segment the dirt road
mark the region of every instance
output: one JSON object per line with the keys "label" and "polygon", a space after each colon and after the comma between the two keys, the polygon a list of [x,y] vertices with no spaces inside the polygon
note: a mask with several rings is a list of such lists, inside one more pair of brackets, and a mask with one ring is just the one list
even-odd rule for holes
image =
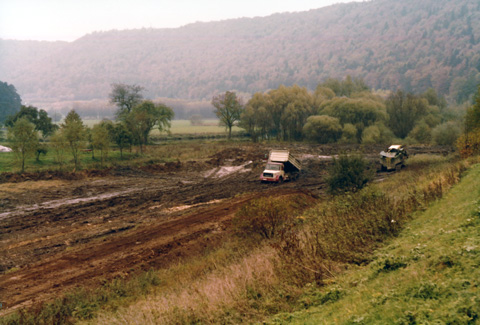
{"label": "dirt road", "polygon": [[[263,160],[270,147],[250,145],[224,150],[206,161],[155,165],[137,169],[123,168],[96,173],[88,172],[72,177],[49,175],[33,180],[11,179],[0,184],[0,301],[3,305],[0,315],[22,307],[50,300],[77,286],[95,287],[103,280],[152,268],[167,267],[170,263],[196,255],[221,240],[229,231],[229,222],[241,205],[258,196],[285,196],[301,193],[314,196],[322,195],[325,185],[325,176],[333,154],[338,153],[338,148],[323,146],[292,146],[291,150],[302,160],[304,167],[301,177],[296,182],[287,182],[280,185],[261,184],[258,179],[264,165]],[[365,156],[376,158],[380,148],[372,147],[365,152]]]}

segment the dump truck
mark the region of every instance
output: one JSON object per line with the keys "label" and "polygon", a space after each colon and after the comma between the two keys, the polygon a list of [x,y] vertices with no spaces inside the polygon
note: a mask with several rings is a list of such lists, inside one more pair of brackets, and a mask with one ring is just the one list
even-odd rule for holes
{"label": "dump truck", "polygon": [[401,145],[392,145],[385,151],[381,151],[380,156],[381,170],[384,171],[397,170],[405,166],[405,162],[408,157],[408,154],[405,148]]}
{"label": "dump truck", "polygon": [[301,165],[300,161],[296,158],[287,150],[271,150],[269,153],[268,160],[265,168],[263,172],[260,176],[261,182],[271,182],[280,183],[298,178],[301,170]]}

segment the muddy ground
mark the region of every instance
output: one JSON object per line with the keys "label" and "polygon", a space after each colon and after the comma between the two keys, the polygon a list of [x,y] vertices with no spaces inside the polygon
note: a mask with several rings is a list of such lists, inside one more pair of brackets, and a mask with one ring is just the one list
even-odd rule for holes
{"label": "muddy ground", "polygon": [[[74,174],[62,173],[27,174],[23,175],[5,174],[0,176],[0,301],[3,305],[0,315],[16,309],[51,300],[74,287],[96,287],[104,280],[119,276],[127,276],[140,270],[165,267],[182,259],[200,254],[204,249],[219,244],[230,231],[229,222],[241,205],[258,196],[287,196],[300,193],[316,197],[325,195],[325,178],[332,160],[328,157],[339,153],[338,146],[298,145],[289,148],[303,162],[303,172],[298,180],[277,185],[261,184],[258,178],[263,169],[265,156],[273,146],[249,145],[224,150],[204,161],[178,162],[148,166],[140,169],[122,168],[103,171],[86,171]],[[364,156],[375,162],[383,146],[362,147]],[[446,154],[448,149],[419,147],[410,149],[413,154],[423,152]],[[357,147],[341,147],[342,152],[356,151]],[[381,178],[389,174],[382,173]]]}

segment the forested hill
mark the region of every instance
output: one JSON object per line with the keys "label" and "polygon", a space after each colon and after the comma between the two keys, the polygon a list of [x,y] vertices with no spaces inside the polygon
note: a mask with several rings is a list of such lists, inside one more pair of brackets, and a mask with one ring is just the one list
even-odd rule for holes
{"label": "forested hill", "polygon": [[452,99],[460,102],[468,98],[480,81],[480,2],[475,0],[373,0],[366,2],[339,4],[306,12],[275,14],[268,17],[246,18],[207,23],[196,23],[174,29],[151,29],[99,32],[87,35],[73,42],[55,42],[0,41],[0,80],[14,85],[24,101],[84,100],[107,97],[113,82],[121,82],[145,86],[147,98],[166,97],[190,99],[210,99],[215,94],[228,90],[251,94],[284,85],[296,84],[314,89],[316,85],[330,77],[343,79],[347,75],[363,78],[368,85],[376,89],[402,89],[419,93],[431,87]]}

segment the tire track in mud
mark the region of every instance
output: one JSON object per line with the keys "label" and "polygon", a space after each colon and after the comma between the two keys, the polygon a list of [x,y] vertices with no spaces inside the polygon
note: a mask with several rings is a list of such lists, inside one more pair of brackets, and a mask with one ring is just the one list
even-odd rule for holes
{"label": "tire track in mud", "polygon": [[[205,241],[205,234],[212,234],[211,242],[216,235],[221,238],[223,223],[231,219],[237,209],[247,201],[259,196],[256,192],[232,199],[198,207],[195,211],[183,216],[178,216],[154,225],[146,225],[112,238],[107,241],[93,241],[89,243],[71,251],[63,251],[12,273],[0,276],[0,287],[2,299],[7,303],[8,311],[53,299],[62,293],[79,285],[93,287],[98,285],[101,280],[115,277],[128,275],[134,269],[148,269],[152,267],[166,267],[171,263],[187,257],[199,254],[209,243]],[[292,188],[265,192],[260,195],[290,195],[299,191]]]}
{"label": "tire track in mud", "polygon": [[[36,206],[25,207],[26,201],[14,200],[24,206],[2,212],[4,217],[0,219],[0,273],[0,298],[7,308],[0,310],[0,315],[16,309],[51,300],[76,286],[97,288],[103,279],[127,275],[141,269],[167,267],[170,263],[199,254],[207,247],[221,241],[223,236],[228,235],[228,224],[237,209],[247,201],[260,196],[302,194],[321,196],[325,188],[325,177],[332,160],[317,157],[335,154],[334,147],[301,145],[295,148],[301,154],[308,155],[304,162],[304,171],[298,180],[277,185],[260,183],[258,177],[263,169],[262,154],[266,149],[251,148],[231,151],[230,156],[221,153],[208,164],[173,164],[171,169],[161,166],[158,170],[137,172],[131,169],[124,171],[115,171],[115,175],[92,179],[74,180],[63,188],[35,194]],[[389,173],[381,173],[376,178],[388,177]],[[369,151],[373,158],[377,147]]]}

